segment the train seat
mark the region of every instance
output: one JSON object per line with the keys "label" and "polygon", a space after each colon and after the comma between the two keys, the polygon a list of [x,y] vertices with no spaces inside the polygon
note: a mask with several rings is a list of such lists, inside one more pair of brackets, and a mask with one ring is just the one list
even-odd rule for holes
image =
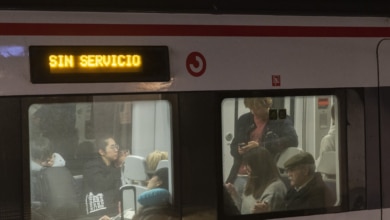
{"label": "train seat", "polygon": [[120,188],[121,196],[121,210],[123,210],[122,215],[122,219],[131,219],[134,214],[141,205],[137,200],[140,194],[141,194],[147,190],[147,188],[143,186],[130,184],[126,184],[128,185],[125,185]]}
{"label": "train seat", "polygon": [[39,178],[39,183],[41,191],[40,194],[42,197],[45,204],[44,208],[53,218],[58,219],[73,219],[79,216],[80,204],[79,202],[80,196],[79,192],[77,188],[77,181],[72,175],[70,171],[67,167],[48,167],[41,170]]}
{"label": "train seat", "polygon": [[131,184],[144,185],[145,183],[149,178],[147,174],[147,169],[146,162],[145,158],[140,156],[134,155],[130,155],[126,157],[124,165],[124,169],[123,173],[124,177],[123,179],[125,184]]}

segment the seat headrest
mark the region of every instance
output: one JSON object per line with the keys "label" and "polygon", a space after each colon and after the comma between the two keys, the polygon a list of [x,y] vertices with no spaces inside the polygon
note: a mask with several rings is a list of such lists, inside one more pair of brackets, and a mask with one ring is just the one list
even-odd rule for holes
{"label": "seat headrest", "polygon": [[140,181],[144,181],[148,180],[148,176],[146,170],[146,162],[145,158],[140,156],[134,155],[130,155],[126,157],[124,165],[124,174],[123,172],[124,177],[131,180]]}

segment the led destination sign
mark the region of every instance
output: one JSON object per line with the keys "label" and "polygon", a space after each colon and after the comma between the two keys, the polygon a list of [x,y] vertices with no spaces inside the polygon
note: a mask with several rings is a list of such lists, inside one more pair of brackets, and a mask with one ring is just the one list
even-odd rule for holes
{"label": "led destination sign", "polygon": [[85,54],[81,55],[65,54],[54,54],[48,56],[49,64],[51,73],[65,73],[77,71],[79,73],[110,72],[137,72],[142,70],[142,55],[136,54]]}
{"label": "led destination sign", "polygon": [[169,66],[169,59],[168,48],[165,46],[31,46],[29,49],[30,54],[31,80],[34,83],[73,83],[96,82],[147,82],[170,81]]}

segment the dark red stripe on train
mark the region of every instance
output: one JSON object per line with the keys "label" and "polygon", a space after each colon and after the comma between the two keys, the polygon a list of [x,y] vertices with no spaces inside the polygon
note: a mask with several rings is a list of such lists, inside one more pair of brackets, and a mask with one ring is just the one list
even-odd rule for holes
{"label": "dark red stripe on train", "polygon": [[390,28],[386,27],[324,27],[302,26],[249,26],[227,25],[184,25],[130,24],[61,24],[55,23],[51,24],[43,23],[0,23],[0,35],[39,35],[62,36],[228,36],[251,37],[265,37],[269,36],[280,37],[390,37]]}

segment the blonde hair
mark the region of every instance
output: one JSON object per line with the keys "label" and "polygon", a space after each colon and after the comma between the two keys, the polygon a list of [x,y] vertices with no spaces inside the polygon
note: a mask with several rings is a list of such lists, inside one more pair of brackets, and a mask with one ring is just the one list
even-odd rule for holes
{"label": "blonde hair", "polygon": [[258,118],[265,120],[268,120],[268,113],[269,109],[272,107],[272,98],[268,97],[258,97],[254,98],[244,98],[244,103],[245,107],[249,108],[254,115]]}
{"label": "blonde hair", "polygon": [[250,109],[267,108],[271,108],[272,104],[272,98],[268,97],[257,97],[255,98],[244,98],[244,103],[245,107],[246,107]]}
{"label": "blonde hair", "polygon": [[168,158],[168,154],[167,152],[159,151],[155,150],[157,151],[154,151],[147,156],[146,161],[147,167],[149,171],[155,171],[158,164],[160,160],[167,160]]}

